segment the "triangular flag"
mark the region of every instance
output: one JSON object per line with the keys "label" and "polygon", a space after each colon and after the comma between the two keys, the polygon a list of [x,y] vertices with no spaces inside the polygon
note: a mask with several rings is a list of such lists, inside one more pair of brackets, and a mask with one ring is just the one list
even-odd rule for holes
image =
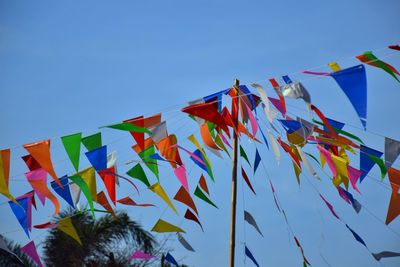
{"label": "triangular flag", "polygon": [[89,161],[96,171],[98,171],[103,170],[107,168],[107,145],[100,147],[85,153],[85,154]]}
{"label": "triangular flag", "polygon": [[368,155],[368,154],[376,157],[379,158],[381,157],[383,153],[381,152],[365,146],[364,145],[360,145],[360,169],[362,172],[361,176],[360,177],[360,182],[362,182],[374,165],[375,163]]}
{"label": "triangular flag", "polygon": [[160,233],[171,232],[180,232],[184,233],[186,232],[182,229],[161,219],[159,219],[153,227],[151,231]]}
{"label": "triangular flag", "polygon": [[[58,200],[49,189],[46,182],[47,178],[47,174],[45,170],[41,168],[27,173],[25,173],[25,175],[27,179],[34,189],[34,190],[47,198],[54,204],[55,210],[53,214],[53,216],[55,216],[59,213],[60,209],[60,205]],[[62,182],[58,180],[61,185],[60,184],[61,189],[63,187]]]}
{"label": "triangular flag", "polygon": [[177,139],[175,135],[169,135],[169,136],[163,139],[156,143],[156,146],[158,150],[163,157],[168,160],[173,168],[176,168],[176,165],[182,165],[182,162],[178,149],[175,145],[177,144]]}
{"label": "triangular flag", "polygon": [[57,183],[58,185],[62,187],[62,186],[54,170],[50,154],[50,140],[44,140],[42,141],[36,142],[28,144],[25,144],[24,147],[40,165],[40,166],[48,172]]}
{"label": "triangular flag", "polygon": [[387,63],[380,60],[374,55],[373,55],[371,51],[368,51],[362,54],[363,55],[356,56],[357,59],[364,63],[375,67],[380,68],[389,74],[399,82],[400,82],[400,81],[396,75],[396,74],[400,76],[400,73],[392,66]]}
{"label": "triangular flag", "polygon": [[384,178],[387,172],[387,169],[386,169],[384,161],[382,159],[369,154],[367,154],[368,157],[377,164],[380,169],[381,173],[381,179],[385,179]]}
{"label": "triangular flag", "polygon": [[195,251],[192,246],[188,243],[180,233],[177,233],[178,239],[178,240],[181,244],[184,247],[188,250],[194,252],[195,252]]}
{"label": "triangular flag", "polygon": [[244,150],[242,146],[240,145],[239,144],[240,156],[245,159],[247,163],[251,166],[251,165],[247,156],[247,155]]}
{"label": "triangular flag", "polygon": [[80,151],[81,145],[82,133],[78,133],[74,134],[61,137],[62,142],[67,153],[75,169],[75,171],[79,171],[79,167]]}
{"label": "triangular flag", "polygon": [[9,183],[10,163],[10,149],[2,149],[4,150],[0,150],[0,193],[12,201],[15,201],[14,197],[10,194],[9,189]]}
{"label": "triangular flag", "polygon": [[139,157],[143,160],[145,164],[155,175],[159,180],[159,173],[158,169],[157,160],[150,157],[155,153],[155,149],[154,145],[151,145],[151,146],[138,153]]}
{"label": "triangular flag", "polygon": [[382,252],[376,253],[372,253],[373,257],[378,261],[379,261],[383,258],[396,257],[400,257],[400,253],[399,252],[383,251]]}
{"label": "triangular flag", "polygon": [[24,161],[29,170],[31,171],[41,168],[40,164],[32,157],[33,156],[29,154],[21,157]]}
{"label": "triangular flag", "polygon": [[109,128],[126,131],[133,132],[144,133],[151,134],[152,132],[146,128],[140,127],[128,122],[122,122],[122,123],[110,125],[104,126],[100,128],[106,127],[104,128]]}
{"label": "triangular flag", "polygon": [[177,267],[179,267],[179,265],[172,255],[168,252],[165,257],[164,259],[168,262],[176,266]]}
{"label": "triangular flag", "polygon": [[259,267],[259,265],[255,258],[254,257],[251,252],[247,247],[245,244],[245,255],[258,267]]}
{"label": "triangular flag", "polygon": [[353,188],[355,190],[360,193],[359,189],[358,189],[356,184],[358,180],[362,173],[361,171],[349,165],[347,166],[348,176],[348,177]]}
{"label": "triangular flag", "polygon": [[400,142],[396,140],[386,137],[385,138],[385,152],[384,150],[385,158],[385,165],[387,169],[389,169],[393,163],[398,157],[400,153]]}
{"label": "triangular flag", "polygon": [[115,206],[116,202],[116,174],[115,167],[111,167],[104,170],[99,171],[98,173],[99,175],[102,179],[106,188],[108,194],[111,200],[114,204]]}
{"label": "triangular flag", "polygon": [[128,174],[130,177],[135,178],[139,180],[144,183],[147,187],[150,187],[150,183],[143,169],[140,164],[136,164],[134,167],[129,170],[126,174]]}
{"label": "triangular flag", "polygon": [[186,189],[182,186],[180,188],[174,197],[174,200],[178,201],[184,204],[189,207],[198,215],[198,212],[194,202],[192,198]]}
{"label": "triangular flag", "polygon": [[262,236],[263,236],[263,235],[256,222],[254,218],[248,211],[244,210],[244,220],[246,221],[255,228],[258,233]]}
{"label": "triangular flag", "polygon": [[159,196],[163,201],[167,203],[168,206],[177,214],[178,214],[178,212],[172,203],[167,194],[164,190],[160,183],[156,183],[149,187],[150,191],[151,190]]}
{"label": "triangular flag", "polygon": [[149,259],[156,257],[150,254],[148,254],[140,250],[136,250],[131,256],[131,257],[129,258],[134,259],[146,260]]}
{"label": "triangular flag", "polygon": [[82,246],[82,243],[78,234],[74,226],[70,217],[69,217],[61,219],[57,222],[58,226],[58,229],[68,235],[75,240]]}
{"label": "triangular flag", "polygon": [[241,168],[242,176],[248,186],[254,194],[256,194],[247,175],[243,168]]}
{"label": "triangular flag", "polygon": [[[89,188],[87,183],[83,180],[81,176],[77,176],[73,175],[75,176],[69,176],[68,178],[72,181],[81,189],[85,196],[87,200],[92,213],[94,216],[94,208],[93,201],[94,201],[92,197],[91,192]],[[96,199],[97,201],[97,197],[96,195]]]}
{"label": "triangular flag", "polygon": [[205,179],[203,175],[202,174],[199,180],[199,185],[201,189],[209,195],[209,190]]}
{"label": "triangular flag", "polygon": [[[140,116],[135,118],[129,119],[124,121],[124,123],[129,123],[133,125],[134,126],[143,128],[147,129],[152,126],[159,124],[161,121],[161,113],[155,115],[150,117],[144,118],[144,116]],[[142,130],[140,131],[130,131],[131,134],[140,148],[143,149],[145,148],[145,142],[144,131]],[[150,130],[151,133],[154,130]]]}
{"label": "triangular flag", "polygon": [[60,181],[63,186],[63,188],[59,187],[54,181],[51,182],[51,186],[55,192],[65,200],[68,204],[74,208],[74,204],[71,195],[69,185],[68,176],[64,175],[66,176],[61,177],[60,180]]}
{"label": "triangular flag", "polygon": [[320,194],[321,199],[325,202],[326,205],[334,216],[338,219],[340,220],[339,216],[337,214],[334,210],[332,205]]}
{"label": "triangular flag", "polygon": [[362,64],[356,66],[341,70],[330,74],[335,80],[344,92],[352,104],[357,113],[360,120],[365,130],[366,129],[367,109],[367,82],[365,68]]}
{"label": "triangular flag", "polygon": [[196,104],[183,108],[182,111],[189,114],[206,120],[215,124],[220,128],[226,132],[229,137],[229,131],[224,119],[223,118],[220,113],[219,114],[218,107],[212,102],[209,103],[204,103]]}
{"label": "triangular flag", "polygon": [[353,235],[356,240],[360,243],[366,247],[367,247],[367,246],[363,239],[352,229],[346,224],[345,224],[348,229]]}
{"label": "triangular flag", "polygon": [[389,180],[391,185],[392,191],[391,197],[389,205],[386,219],[385,223],[388,224],[392,221],[399,215],[400,215],[400,195],[399,191],[400,187],[400,170],[394,169],[395,168],[390,168],[388,172]]}
{"label": "triangular flag", "polygon": [[73,175],[76,176],[80,176],[86,184],[89,189],[91,197],[92,197],[93,201],[96,201],[97,193],[97,189],[96,180],[95,171],[93,167],[89,167]]}
{"label": "triangular flag", "polygon": [[182,166],[178,166],[175,170],[174,168],[174,173],[175,175],[183,186],[188,192],[190,192],[188,183],[186,174],[186,170],[184,165],[180,165]]}
{"label": "triangular flag", "polygon": [[81,141],[88,151],[91,151],[98,148],[102,146],[102,143],[101,132],[98,132],[98,133],[82,138]]}
{"label": "triangular flag", "polygon": [[27,236],[29,237],[29,231],[31,230],[32,226],[32,215],[31,217],[32,212],[31,208],[33,195],[33,190],[32,192],[24,195],[20,197],[16,198],[16,203],[9,201],[9,204],[13,212],[21,226],[24,230]]}
{"label": "triangular flag", "polygon": [[117,202],[122,204],[127,205],[143,207],[154,206],[153,204],[140,204],[136,203],[133,199],[128,196],[127,197],[117,200]]}
{"label": "triangular flag", "polygon": [[191,212],[188,208],[185,213],[184,218],[189,219],[187,220],[191,220],[195,222],[200,226],[203,231],[204,231],[202,226],[199,220],[193,212]]}
{"label": "triangular flag", "polygon": [[257,149],[256,150],[255,158],[254,162],[253,167],[254,165],[254,171],[252,172],[256,173],[256,171],[258,168],[259,164],[261,161],[261,157]]}
{"label": "triangular flag", "polygon": [[194,194],[194,195],[198,197],[209,204],[215,207],[215,208],[219,208],[202,192],[202,190],[197,186],[195,191]]}
{"label": "triangular flag", "polygon": [[25,245],[26,246],[21,247],[21,251],[22,251],[28,256],[39,266],[37,267],[43,267],[43,265],[37,252],[36,247],[34,241],[30,241],[30,242]]}
{"label": "triangular flag", "polygon": [[99,204],[106,210],[115,217],[116,216],[114,210],[110,204],[104,192],[102,191],[97,194],[97,201],[95,201]]}

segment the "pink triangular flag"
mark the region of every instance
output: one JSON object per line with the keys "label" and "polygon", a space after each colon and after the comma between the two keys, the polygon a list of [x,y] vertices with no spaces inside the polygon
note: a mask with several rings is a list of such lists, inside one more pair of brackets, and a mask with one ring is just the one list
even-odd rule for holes
{"label": "pink triangular flag", "polygon": [[189,192],[189,188],[187,179],[186,174],[186,170],[184,166],[185,165],[182,165],[174,169],[174,173],[185,189]]}
{"label": "pink triangular flag", "polygon": [[318,144],[317,148],[323,156],[325,159],[328,165],[331,170],[334,177],[336,176],[336,168],[332,160],[332,157],[330,152],[321,146],[319,145]]}
{"label": "pink triangular flag", "polygon": [[251,109],[245,104],[250,121],[250,122],[252,129],[253,136],[256,136],[256,134],[258,130],[258,124],[253,114]]}
{"label": "pink triangular flag", "polygon": [[356,184],[359,178],[362,173],[361,171],[349,165],[347,166],[348,176],[348,177],[353,188],[355,190],[359,193],[360,193],[359,189],[358,189]]}
{"label": "pink triangular flag", "polygon": [[131,256],[130,258],[133,259],[141,259],[145,260],[150,259],[155,257],[155,256],[145,253],[139,250],[136,250]]}
{"label": "pink triangular flag", "polygon": [[20,249],[27,255],[35,262],[36,262],[39,267],[43,267],[42,263],[40,259],[35,246],[34,241],[32,241],[28,243],[24,246]]}
{"label": "pink triangular flag", "polygon": [[46,196],[41,193],[35,186],[35,184],[31,181],[43,181],[46,185],[47,183],[47,173],[44,169],[40,168],[37,169],[29,172],[25,174],[28,181],[31,185],[35,192],[35,193],[44,207],[45,204]]}

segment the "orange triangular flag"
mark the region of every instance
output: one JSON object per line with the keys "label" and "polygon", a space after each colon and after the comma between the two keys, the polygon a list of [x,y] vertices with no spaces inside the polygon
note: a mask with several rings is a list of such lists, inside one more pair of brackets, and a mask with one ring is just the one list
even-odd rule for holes
{"label": "orange triangular flag", "polygon": [[188,206],[189,207],[198,215],[198,212],[194,202],[190,195],[187,191],[182,185],[174,197],[174,200],[176,200]]}
{"label": "orange triangular flag", "polygon": [[40,165],[40,166],[48,172],[61,188],[63,188],[63,187],[56,174],[53,167],[50,154],[50,141],[49,139],[47,140],[43,140],[41,141],[28,144],[25,144],[24,147]]}
{"label": "orange triangular flag", "polygon": [[114,211],[109,202],[103,190],[97,194],[97,198],[96,202],[99,204],[109,212],[115,217],[116,216]]}
{"label": "orange triangular flag", "polygon": [[205,179],[203,175],[201,175],[199,182],[199,184],[200,188],[204,190],[208,195],[209,193],[209,192],[207,184]]}
{"label": "orange triangular flag", "polygon": [[389,180],[391,184],[392,190],[392,192],[388,210],[386,221],[385,223],[388,224],[393,220],[399,215],[400,215],[400,195],[399,191],[400,185],[400,170],[395,169],[393,168],[389,168],[388,173]]}

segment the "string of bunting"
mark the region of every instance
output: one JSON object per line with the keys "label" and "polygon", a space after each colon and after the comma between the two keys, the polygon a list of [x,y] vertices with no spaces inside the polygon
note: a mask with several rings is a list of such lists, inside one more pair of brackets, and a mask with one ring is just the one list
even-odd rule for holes
{"label": "string of bunting", "polygon": [[[387,175],[391,186],[391,194],[385,224],[388,225],[400,215],[400,170],[393,167],[400,153],[400,141],[385,136],[383,152],[370,147],[354,134],[343,130],[344,123],[325,116],[322,110],[313,104],[310,93],[300,81],[293,81],[287,74],[282,77],[284,84],[279,84],[275,77],[268,80],[277,96],[269,97],[261,85],[252,82],[250,89],[247,85],[237,85],[190,102],[180,110],[198,126],[201,142],[194,133],[186,137],[187,145],[178,140],[178,135],[169,129],[162,113],[149,116],[139,116],[101,127],[127,132],[133,139],[134,143],[131,148],[140,160],[122,175],[117,167],[116,152],[110,153],[108,146],[103,143],[101,131],[87,136],[79,132],[61,137],[61,141],[72,167],[72,174],[58,175],[52,160],[50,139],[24,144],[27,154],[22,157],[28,170],[24,175],[32,190],[16,197],[10,190],[11,149],[0,149],[0,193],[6,198],[13,213],[28,238],[32,231],[32,207],[37,208],[36,197],[44,207],[47,199],[54,205],[53,217],[60,212],[62,200],[76,210],[82,192],[92,215],[104,211],[115,215],[115,209],[120,205],[151,207],[153,203],[140,203],[128,196],[117,199],[117,184],[120,179],[130,184],[133,191],[138,193],[145,188],[149,189],[178,216],[182,215],[175,205],[177,201],[185,206],[184,219],[195,223],[204,231],[196,203],[202,201],[218,209],[211,196],[209,187],[216,179],[210,154],[220,158],[231,157],[231,140],[234,132],[241,140],[247,139],[272,152],[278,162],[281,158],[281,153],[285,153],[291,159],[295,176],[299,186],[304,168],[317,182],[321,180],[313,165],[317,164],[322,170],[327,167],[330,171],[332,183],[341,198],[352,206],[357,213],[361,211],[361,205],[353,195],[361,192],[359,187],[374,166],[379,166],[382,181]],[[367,97],[366,66],[383,70],[399,83],[400,74],[395,67],[375,56],[370,50],[355,57],[361,64],[343,69],[335,62],[329,63],[332,72],[318,72],[306,70],[302,73],[322,77],[332,77],[351,103],[365,131],[367,127]],[[245,164],[241,164],[241,173],[243,180],[251,192],[256,196],[256,189],[253,185],[245,165],[251,166],[253,175],[263,161],[256,145],[254,161],[250,161],[245,146],[239,145],[240,156]],[[177,239],[186,250],[194,252],[193,248],[184,237],[185,229],[163,219],[161,215],[150,230],[159,233],[177,233]],[[75,240],[78,245],[83,245],[70,217],[55,222],[50,221],[33,226],[36,230],[57,228]],[[293,118],[289,116],[287,98],[303,100],[312,117],[312,121],[299,117]],[[172,196],[164,187],[159,168],[160,161],[169,166],[167,172],[173,173],[180,185]],[[310,265],[298,238],[294,235],[271,181],[269,180],[273,198],[278,210],[284,217],[296,245],[300,250],[304,266]],[[369,250],[365,242],[335,211],[332,204],[314,187],[334,217],[344,223],[355,239]],[[42,267],[35,244],[33,239],[20,249]],[[189,185],[187,166],[190,162],[202,172],[194,188]],[[244,221],[254,228],[263,237],[262,229],[252,214],[244,208]],[[131,255],[131,260],[150,260],[154,255],[138,250]],[[383,251],[371,254],[378,261],[383,258],[400,256],[399,252]],[[245,242],[245,254],[255,265],[259,266],[255,256]],[[164,259],[174,265],[179,266],[174,257],[168,252]],[[81,163],[83,153],[91,166],[82,170]],[[0,235],[0,249],[11,252]],[[98,192],[98,180],[103,182],[105,190]],[[269,127],[263,127],[260,123],[265,115]],[[400,50],[398,44],[387,47],[396,51]],[[359,166],[351,161],[359,154]],[[305,146],[314,149],[314,153],[304,151]],[[235,121],[235,114],[239,114],[239,120]],[[104,210],[96,209],[98,203]],[[311,164],[309,158],[316,162]],[[52,181],[48,182],[48,175]]]}

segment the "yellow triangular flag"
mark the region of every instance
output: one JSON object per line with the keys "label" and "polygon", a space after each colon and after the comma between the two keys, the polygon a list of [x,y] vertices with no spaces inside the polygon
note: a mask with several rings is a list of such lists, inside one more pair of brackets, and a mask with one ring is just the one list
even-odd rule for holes
{"label": "yellow triangular flag", "polygon": [[97,190],[96,183],[95,170],[93,167],[89,167],[75,174],[74,176],[80,176],[85,182],[87,184],[91,194],[93,201],[97,201]]}
{"label": "yellow triangular flag", "polygon": [[153,191],[155,193],[166,202],[171,209],[178,215],[179,215],[178,212],[172,203],[170,199],[162,187],[160,183],[158,183],[158,182],[148,188]]}
{"label": "yellow triangular flag", "polygon": [[182,229],[161,219],[159,219],[155,225],[153,227],[151,231],[160,233],[171,232],[180,232],[184,233],[186,232]]}
{"label": "yellow triangular flag", "polygon": [[0,150],[0,193],[7,197],[9,199],[14,202],[16,202],[16,201],[9,191],[9,185],[8,187],[9,181],[9,176],[10,156],[10,149],[3,149],[5,150]]}
{"label": "yellow triangular flag", "polygon": [[68,217],[68,218],[61,219],[57,224],[58,224],[58,229],[62,231],[74,239],[82,246],[82,243],[78,235],[74,226],[73,226],[71,218]]}
{"label": "yellow triangular flag", "polygon": [[335,185],[336,186],[337,186],[341,183],[345,183],[344,184],[347,190],[348,188],[349,181],[348,177],[347,164],[346,160],[333,154],[331,154],[331,157],[336,169],[336,176],[333,181]]}
{"label": "yellow triangular flag", "polygon": [[327,65],[333,70],[331,71],[335,72],[340,71],[341,69],[337,62],[332,62]]}

